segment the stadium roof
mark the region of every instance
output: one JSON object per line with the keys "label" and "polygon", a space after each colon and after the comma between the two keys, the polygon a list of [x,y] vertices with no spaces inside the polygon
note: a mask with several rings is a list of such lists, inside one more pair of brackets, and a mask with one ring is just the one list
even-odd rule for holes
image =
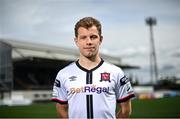
{"label": "stadium roof", "polygon": [[[57,46],[49,45],[34,43],[20,41],[7,39],[0,39],[0,42],[6,43],[12,47],[12,56],[13,60],[22,60],[35,57],[38,58],[52,59],[57,60],[68,60],[73,61],[78,59],[79,55],[79,53],[77,49],[70,48]],[[114,64],[118,65],[122,65],[120,57],[116,57],[112,56],[102,53],[100,53],[100,54],[103,59],[108,61]]]}

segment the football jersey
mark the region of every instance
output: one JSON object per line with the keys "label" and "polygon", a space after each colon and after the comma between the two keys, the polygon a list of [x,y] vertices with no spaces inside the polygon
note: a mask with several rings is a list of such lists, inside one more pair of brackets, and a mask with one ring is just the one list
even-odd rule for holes
{"label": "football jersey", "polygon": [[52,101],[54,101],[63,104],[68,104],[68,114],[69,118],[116,118],[115,114],[116,104],[117,102],[120,103],[125,101],[135,96],[131,85],[130,82],[126,76],[125,76],[123,71],[118,67],[112,64],[105,62],[101,58],[101,62],[94,68],[90,70],[88,70],[84,68],[80,65],[78,61],[72,63],[61,70],[58,73],[54,84],[52,96]]}

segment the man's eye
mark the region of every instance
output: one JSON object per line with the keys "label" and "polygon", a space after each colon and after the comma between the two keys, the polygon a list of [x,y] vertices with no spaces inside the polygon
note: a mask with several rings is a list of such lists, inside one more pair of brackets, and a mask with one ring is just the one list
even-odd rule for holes
{"label": "man's eye", "polygon": [[95,35],[90,36],[91,39],[96,39],[98,37]]}
{"label": "man's eye", "polygon": [[81,39],[86,39],[86,36],[82,36],[82,37],[79,38]]}

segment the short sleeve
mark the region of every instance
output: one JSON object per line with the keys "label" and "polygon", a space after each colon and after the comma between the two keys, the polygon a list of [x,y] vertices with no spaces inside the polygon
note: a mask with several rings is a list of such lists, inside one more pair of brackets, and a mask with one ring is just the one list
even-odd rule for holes
{"label": "short sleeve", "polygon": [[66,89],[65,89],[63,84],[63,80],[60,79],[62,79],[60,75],[61,74],[58,74],[54,82],[53,90],[52,95],[52,96],[51,100],[55,102],[57,102],[61,104],[67,104],[68,100],[67,102],[67,96]]}
{"label": "short sleeve", "polygon": [[131,85],[130,81],[126,75],[124,75],[124,72],[120,72],[117,76],[116,89],[115,88],[116,92],[117,102],[119,103],[124,102],[134,97],[135,97],[133,89]]}

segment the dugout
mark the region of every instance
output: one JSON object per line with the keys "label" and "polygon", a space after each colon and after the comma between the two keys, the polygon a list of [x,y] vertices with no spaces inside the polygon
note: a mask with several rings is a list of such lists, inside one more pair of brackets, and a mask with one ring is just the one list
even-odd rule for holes
{"label": "dugout", "polygon": [[[18,41],[14,40],[4,39],[0,39],[1,48],[2,48],[2,44],[6,44],[6,47],[8,47],[8,53],[2,51],[1,49],[1,54],[3,54],[8,57],[8,61],[10,65],[4,67],[7,72],[9,72],[5,74],[10,78],[7,80],[10,85],[5,86],[10,88],[7,90],[13,94],[10,94],[16,96],[18,91],[18,95],[20,94],[33,100],[40,99],[48,99],[50,96],[55,77],[58,71],[70,63],[78,59],[79,54],[77,49],[53,46],[49,45],[34,43]],[[103,59],[114,64],[123,68],[133,68],[131,67],[122,65],[121,63],[121,59],[118,57],[111,56],[106,54],[100,53]],[[5,84],[7,84],[7,82],[2,82],[2,77],[1,75],[0,89],[3,93],[2,86]],[[0,63],[1,67],[2,67],[4,63]],[[3,59],[2,55],[1,57],[1,61]],[[1,98],[3,94],[1,93]]]}

